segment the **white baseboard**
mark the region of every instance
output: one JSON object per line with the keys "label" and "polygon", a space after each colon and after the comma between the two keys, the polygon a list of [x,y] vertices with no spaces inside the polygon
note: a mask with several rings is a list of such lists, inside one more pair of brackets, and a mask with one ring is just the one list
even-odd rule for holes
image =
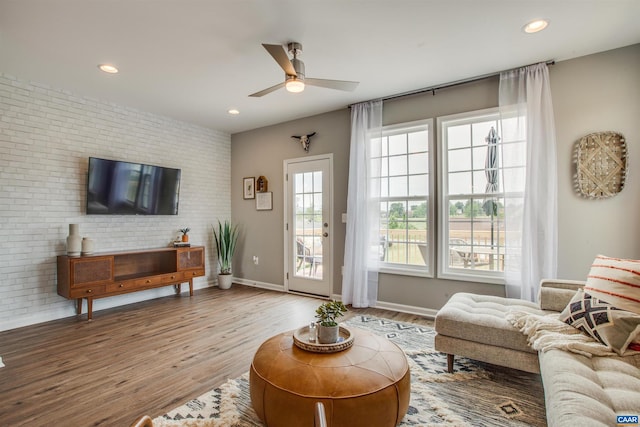
{"label": "white baseboard", "polygon": [[378,301],[375,308],[405,313],[418,315],[434,319],[438,311],[438,310],[424,308],[393,303]]}
{"label": "white baseboard", "polygon": [[270,283],[233,277],[233,283],[264,289],[276,291],[284,292],[284,286]]}
{"label": "white baseboard", "polygon": [[[387,302],[381,301],[377,301],[375,308],[392,311],[418,315],[430,318],[435,318],[438,310]],[[238,278],[234,278],[234,283],[249,286],[271,290],[284,292],[284,286],[257,281],[249,280]],[[332,294],[331,298],[337,301],[341,300],[341,294]]]}

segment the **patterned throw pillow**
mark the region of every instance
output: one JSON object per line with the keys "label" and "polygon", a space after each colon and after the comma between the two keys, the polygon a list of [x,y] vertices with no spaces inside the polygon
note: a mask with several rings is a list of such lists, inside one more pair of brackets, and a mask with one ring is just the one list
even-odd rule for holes
{"label": "patterned throw pillow", "polygon": [[640,260],[620,259],[598,255],[592,264],[584,289],[586,292],[599,299],[607,302],[618,308],[640,314]]}
{"label": "patterned throw pillow", "polygon": [[621,356],[626,352],[630,344],[640,336],[640,316],[625,310],[620,309],[585,292],[579,290],[562,312],[559,318],[566,323],[578,329],[601,342]]}

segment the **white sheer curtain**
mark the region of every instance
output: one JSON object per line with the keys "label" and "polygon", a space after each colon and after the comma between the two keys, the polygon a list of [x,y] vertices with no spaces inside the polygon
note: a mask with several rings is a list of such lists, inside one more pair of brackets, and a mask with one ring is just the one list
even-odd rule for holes
{"label": "white sheer curtain", "polygon": [[372,163],[371,154],[371,139],[380,138],[382,125],[382,101],[371,101],[353,105],[351,109],[351,136],[347,212],[347,221],[342,289],[342,302],[357,307],[375,306],[377,298],[378,278],[379,219],[380,213],[379,198],[379,181],[370,178],[380,167]]}
{"label": "white sheer curtain", "polygon": [[[547,65],[543,63],[502,73],[500,78],[499,97],[503,136],[505,140],[524,140],[522,156],[523,162],[522,176],[517,178],[504,176],[504,189],[507,196],[505,206],[505,230],[506,242],[505,273],[507,285],[506,290],[507,297],[518,298],[535,301],[539,290],[539,283],[542,278],[555,278],[557,273],[557,168],[555,126]],[[508,194],[516,194],[523,191],[523,198],[509,198]]]}

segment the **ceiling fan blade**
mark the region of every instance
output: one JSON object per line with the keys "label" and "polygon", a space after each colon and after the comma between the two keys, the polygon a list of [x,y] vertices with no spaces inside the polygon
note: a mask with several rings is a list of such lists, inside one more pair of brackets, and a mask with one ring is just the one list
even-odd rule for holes
{"label": "ceiling fan blade", "polygon": [[287,53],[282,45],[262,44],[262,45],[269,53],[281,67],[287,75],[297,76],[296,72],[289,58]]}
{"label": "ceiling fan blade", "polygon": [[354,91],[359,84],[359,82],[348,81],[334,80],[325,79],[305,78],[304,82],[309,85],[339,90],[348,91]]}
{"label": "ceiling fan blade", "polygon": [[251,97],[261,97],[281,88],[285,86],[284,82],[278,84],[258,92],[248,95]]}

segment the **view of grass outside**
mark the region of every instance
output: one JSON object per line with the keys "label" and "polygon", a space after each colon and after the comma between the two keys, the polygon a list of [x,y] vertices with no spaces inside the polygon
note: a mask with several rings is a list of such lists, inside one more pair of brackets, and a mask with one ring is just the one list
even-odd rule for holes
{"label": "view of grass outside", "polygon": [[[499,201],[460,200],[455,203],[450,203],[449,218],[449,243],[450,247],[449,262],[450,267],[503,271],[502,257],[504,245],[504,227],[502,205]],[[427,208],[425,202],[408,211],[404,210],[405,202],[389,203],[388,213],[383,211],[383,222],[385,227],[381,228],[381,260],[391,263],[425,266],[424,255],[427,242]]]}

